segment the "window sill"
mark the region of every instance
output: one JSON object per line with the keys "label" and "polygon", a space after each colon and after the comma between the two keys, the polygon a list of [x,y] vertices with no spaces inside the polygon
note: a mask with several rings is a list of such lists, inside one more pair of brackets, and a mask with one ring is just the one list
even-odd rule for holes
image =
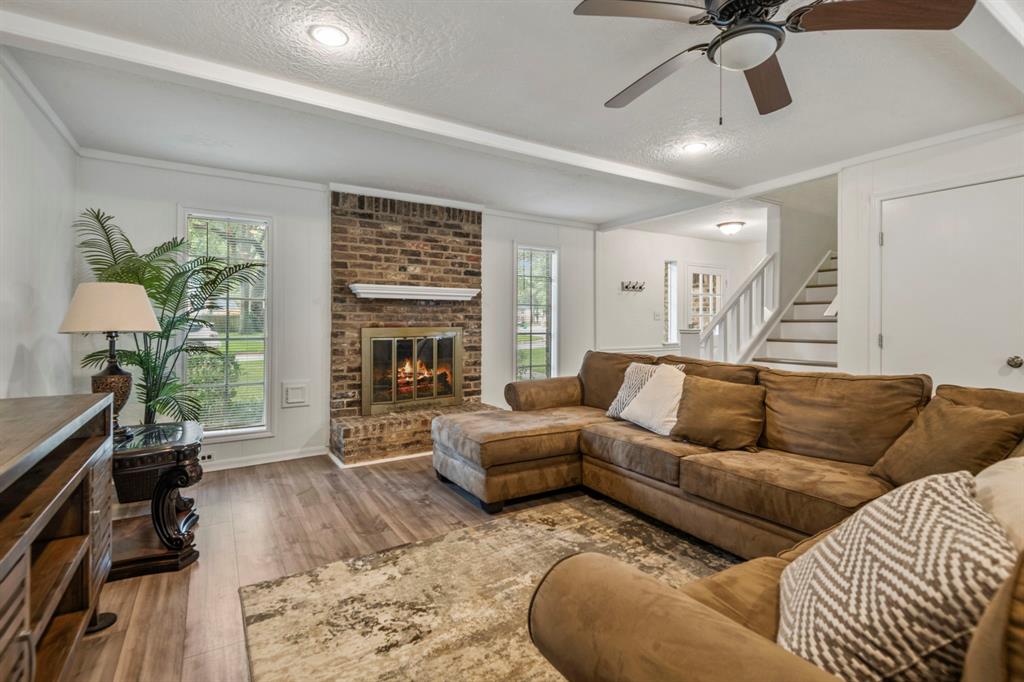
{"label": "window sill", "polygon": [[268,438],[274,437],[273,433],[268,427],[256,427],[252,428],[214,431],[209,431],[204,434],[203,443],[212,445],[240,441]]}

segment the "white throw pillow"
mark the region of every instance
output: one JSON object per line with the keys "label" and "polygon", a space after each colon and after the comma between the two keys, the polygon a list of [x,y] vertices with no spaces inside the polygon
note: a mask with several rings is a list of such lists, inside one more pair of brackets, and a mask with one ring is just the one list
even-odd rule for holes
{"label": "white throw pillow", "polygon": [[685,374],[667,365],[658,365],[656,371],[622,412],[622,418],[658,434],[668,436],[676,422],[678,407],[681,396]]}
{"label": "white throw pillow", "polygon": [[981,506],[999,521],[1018,551],[1024,551],[1024,457],[1017,456],[1005,459],[990,466],[975,476],[976,490],[975,497]]}
{"label": "white throw pillow", "polygon": [[[607,416],[617,419],[621,419],[621,413],[638,394],[657,369],[658,365],[639,363],[631,363],[626,370],[623,382],[616,397],[607,410]],[[683,365],[666,365],[671,366],[681,372],[683,371]]]}
{"label": "white throw pillow", "polygon": [[778,644],[846,681],[904,680],[959,681],[969,640],[985,609],[1016,563],[1017,552],[1001,527],[975,500],[975,478],[965,471],[926,477],[902,486],[866,505],[784,569],[781,579]]}

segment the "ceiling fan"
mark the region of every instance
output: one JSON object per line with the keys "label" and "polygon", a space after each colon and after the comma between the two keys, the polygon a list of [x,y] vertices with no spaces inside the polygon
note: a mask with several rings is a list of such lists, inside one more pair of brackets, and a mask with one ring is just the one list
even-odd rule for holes
{"label": "ceiling fan", "polygon": [[606,102],[605,107],[618,108],[626,106],[670,75],[703,56],[719,67],[732,71],[743,71],[760,114],[766,115],[784,108],[793,102],[776,54],[783,44],[787,33],[863,29],[946,30],[958,27],[972,10],[977,0],[815,0],[793,11],[782,21],[772,20],[786,0],[704,0],[675,1],[663,0],[583,0],[574,10],[575,15],[645,18],[713,26],[721,31],[712,40],[686,49],[653,69]]}

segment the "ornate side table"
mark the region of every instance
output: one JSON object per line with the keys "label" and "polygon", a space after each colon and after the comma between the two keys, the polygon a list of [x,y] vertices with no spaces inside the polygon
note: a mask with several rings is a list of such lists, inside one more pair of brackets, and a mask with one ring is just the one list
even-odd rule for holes
{"label": "ornate side table", "polygon": [[195,561],[200,554],[194,545],[193,527],[199,519],[193,499],[180,495],[180,489],[193,485],[202,478],[202,468],[199,462],[203,433],[202,426],[196,422],[134,426],[131,438],[115,445],[113,456],[113,474],[118,500],[121,504],[150,500],[149,515],[118,519],[113,522],[113,562],[109,580],[115,580],[148,574],[179,570]]}

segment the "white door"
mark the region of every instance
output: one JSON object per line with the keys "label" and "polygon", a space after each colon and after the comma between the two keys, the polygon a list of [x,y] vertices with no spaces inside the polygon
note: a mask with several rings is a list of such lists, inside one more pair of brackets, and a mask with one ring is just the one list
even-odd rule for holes
{"label": "white door", "polygon": [[884,245],[881,249],[881,371],[887,374],[921,372],[931,375],[936,382],[1024,391],[1024,369],[1011,367],[1007,358],[1024,355],[1024,178],[1015,178],[886,201],[881,205]]}

